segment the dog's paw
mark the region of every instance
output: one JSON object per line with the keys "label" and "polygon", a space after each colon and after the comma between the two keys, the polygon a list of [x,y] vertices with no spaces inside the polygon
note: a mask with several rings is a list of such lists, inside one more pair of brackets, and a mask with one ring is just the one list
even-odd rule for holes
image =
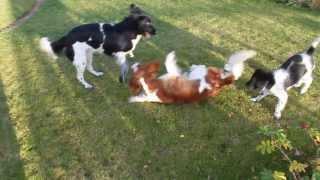
{"label": "dog's paw", "polygon": [[140,78],[139,81],[141,84],[145,84],[144,78]]}
{"label": "dog's paw", "polygon": [[96,75],[98,77],[104,75],[104,73],[102,72],[96,72],[95,76]]}
{"label": "dog's paw", "polygon": [[130,97],[128,100],[129,103],[133,103],[137,102],[136,99],[136,97]]}
{"label": "dog's paw", "polygon": [[249,99],[253,102],[258,102],[257,98],[251,98]]}
{"label": "dog's paw", "polygon": [[135,57],[132,51],[131,53],[130,51],[129,56],[130,58],[134,58]]}
{"label": "dog's paw", "polygon": [[281,112],[275,112],[274,115],[274,116],[278,121],[281,117]]}
{"label": "dog's paw", "polygon": [[300,94],[302,95],[306,93],[307,91],[307,89],[303,88],[300,90]]}
{"label": "dog's paw", "polygon": [[86,84],[85,87],[87,89],[93,89],[94,87],[94,86],[90,84]]}
{"label": "dog's paw", "polygon": [[120,75],[118,80],[119,80],[120,83],[126,83],[126,78]]}

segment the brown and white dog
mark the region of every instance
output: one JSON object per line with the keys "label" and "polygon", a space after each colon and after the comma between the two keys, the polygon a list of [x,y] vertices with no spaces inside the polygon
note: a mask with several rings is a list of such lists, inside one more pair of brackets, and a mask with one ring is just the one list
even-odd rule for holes
{"label": "brown and white dog", "polygon": [[257,52],[249,50],[247,51],[240,51],[232,55],[229,59],[228,63],[221,69],[214,67],[207,67],[203,65],[192,65],[188,72],[182,73],[180,69],[176,64],[175,52],[168,53],[165,63],[167,73],[157,78],[160,67],[160,63],[156,61],[145,64],[135,64],[131,67],[133,70],[133,74],[129,83],[130,90],[135,96],[129,97],[129,102],[153,102],[170,104],[171,103],[189,103],[196,102],[207,99],[207,98],[217,96],[224,86],[231,84],[241,76],[244,68],[244,61],[255,56]]}

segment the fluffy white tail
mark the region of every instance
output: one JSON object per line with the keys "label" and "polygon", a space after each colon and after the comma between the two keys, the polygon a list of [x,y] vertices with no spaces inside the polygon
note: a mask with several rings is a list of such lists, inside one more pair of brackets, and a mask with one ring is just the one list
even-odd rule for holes
{"label": "fluffy white tail", "polygon": [[312,41],[312,45],[315,49],[319,44],[320,42],[320,37],[316,37],[318,38],[314,39],[313,43]]}
{"label": "fluffy white tail", "polygon": [[43,37],[42,39],[41,37],[39,44],[40,42],[40,49],[44,52],[48,54],[48,56],[50,56],[53,60],[54,58],[54,60],[58,58],[55,54],[52,48],[51,43],[47,37]]}
{"label": "fluffy white tail", "polygon": [[171,52],[166,56],[165,65],[166,69],[168,74],[173,75],[177,75],[177,76],[181,75],[181,69],[177,66],[177,62],[175,52],[173,51]]}
{"label": "fluffy white tail", "polygon": [[311,44],[311,46],[307,49],[306,53],[310,55],[310,56],[313,55],[314,52],[317,47],[320,43],[320,36],[316,38],[316,40],[315,38]]}
{"label": "fluffy white tail", "polygon": [[224,70],[233,74],[236,81],[242,75],[244,68],[244,62],[249,59],[254,57],[255,55],[256,57],[256,52],[252,50],[241,50],[243,51],[239,51],[230,56],[227,64],[225,64],[224,69]]}

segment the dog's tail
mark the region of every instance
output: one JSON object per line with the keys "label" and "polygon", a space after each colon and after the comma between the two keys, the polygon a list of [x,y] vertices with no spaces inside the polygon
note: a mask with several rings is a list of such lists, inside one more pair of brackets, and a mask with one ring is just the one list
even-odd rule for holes
{"label": "dog's tail", "polygon": [[227,74],[230,73],[233,75],[235,80],[237,80],[242,75],[244,68],[244,62],[247,60],[256,56],[256,52],[252,50],[241,50],[243,51],[239,51],[230,56],[227,64],[225,64],[224,69],[224,70]]}
{"label": "dog's tail", "polygon": [[311,45],[307,50],[306,53],[311,56],[314,54],[315,50],[320,43],[320,36],[315,39],[314,40]]}
{"label": "dog's tail", "polygon": [[172,52],[171,52],[166,56],[165,65],[166,69],[168,74],[173,75],[177,75],[177,76],[181,75],[181,69],[178,67],[175,53],[173,50]]}
{"label": "dog's tail", "polygon": [[48,37],[44,37],[40,39],[40,49],[49,55],[51,58],[56,59],[58,58],[56,54],[60,53],[65,47],[66,37],[64,36],[58,40],[53,42],[50,41]]}

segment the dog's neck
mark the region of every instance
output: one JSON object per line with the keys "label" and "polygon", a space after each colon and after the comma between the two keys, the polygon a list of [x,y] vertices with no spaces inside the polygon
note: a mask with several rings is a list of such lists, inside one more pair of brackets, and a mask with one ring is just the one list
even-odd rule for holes
{"label": "dog's neck", "polygon": [[139,34],[138,31],[138,26],[134,20],[130,16],[125,18],[122,21],[114,25],[115,28],[118,32],[123,33],[129,34],[133,36],[132,38],[134,39]]}

